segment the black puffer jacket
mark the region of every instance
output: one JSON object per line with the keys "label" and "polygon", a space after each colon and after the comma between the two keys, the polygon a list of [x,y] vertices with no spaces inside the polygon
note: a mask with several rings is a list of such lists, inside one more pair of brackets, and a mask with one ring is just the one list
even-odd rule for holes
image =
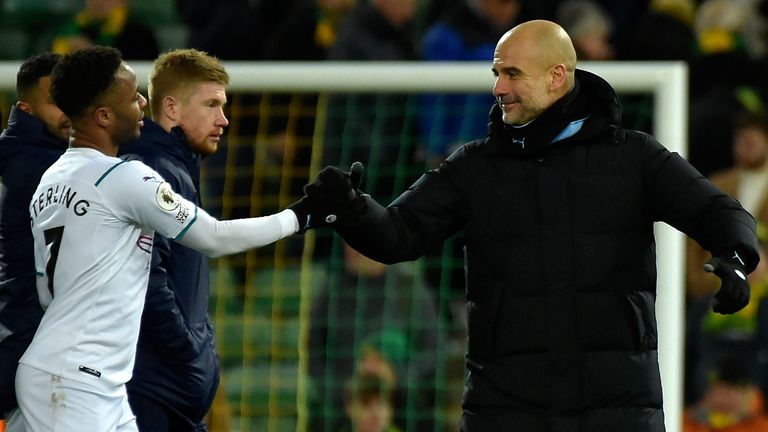
{"label": "black puffer jacket", "polygon": [[[758,263],[754,220],[738,203],[715,188],[680,156],[670,152],[649,135],[619,128],[620,107],[614,90],[602,79],[585,71],[577,71],[577,83],[572,91],[527,127],[515,129],[503,125],[499,108],[492,108],[488,138],[468,143],[449,157],[438,169],[427,173],[385,209],[371,199],[362,224],[336,229],[355,248],[377,260],[389,263],[415,259],[431,246],[463,229],[467,243],[465,250],[469,336],[464,422],[466,431],[648,432],[664,430],[654,305],[656,296],[656,261],[653,222],[663,221],[691,236],[710,251],[739,250],[751,269]],[[493,417],[498,423],[483,423],[470,413]]]}

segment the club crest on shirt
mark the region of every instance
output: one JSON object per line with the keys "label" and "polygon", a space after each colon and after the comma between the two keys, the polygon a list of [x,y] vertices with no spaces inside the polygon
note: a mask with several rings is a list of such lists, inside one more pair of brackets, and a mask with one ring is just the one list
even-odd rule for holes
{"label": "club crest on shirt", "polygon": [[181,204],[176,194],[174,193],[169,184],[164,182],[159,185],[156,191],[156,202],[160,208],[166,211],[173,211]]}

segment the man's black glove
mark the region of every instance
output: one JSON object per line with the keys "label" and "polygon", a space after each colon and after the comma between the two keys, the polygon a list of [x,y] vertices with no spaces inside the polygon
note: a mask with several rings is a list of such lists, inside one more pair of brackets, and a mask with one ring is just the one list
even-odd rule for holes
{"label": "man's black glove", "polygon": [[355,192],[352,187],[349,178],[349,174],[334,166],[328,166],[319,171],[316,181],[305,186],[304,191],[306,195],[319,203],[323,203],[329,210],[333,211],[340,208],[349,201],[355,198]]}
{"label": "man's black glove", "polygon": [[718,292],[714,295],[713,304],[713,311],[722,314],[732,314],[742,309],[749,303],[750,297],[750,288],[744,262],[735,250],[728,255],[720,256],[716,256],[712,258],[704,264],[704,271],[715,273],[721,280],[721,286]]}
{"label": "man's black glove", "polygon": [[333,166],[327,166],[320,171],[315,182],[309,184],[304,187],[305,196],[288,207],[296,213],[301,227],[299,233],[303,233],[307,230],[337,223],[351,224],[365,212],[366,205],[359,187],[364,166],[359,162],[354,162],[349,173]]}

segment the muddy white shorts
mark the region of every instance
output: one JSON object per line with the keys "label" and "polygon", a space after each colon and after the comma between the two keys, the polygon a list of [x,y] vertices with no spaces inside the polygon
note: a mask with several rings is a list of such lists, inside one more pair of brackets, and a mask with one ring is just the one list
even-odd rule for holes
{"label": "muddy white shorts", "polygon": [[109,432],[138,432],[135,418],[129,406],[125,386],[119,386],[108,392],[81,382],[60,377],[20,363],[16,376],[16,389],[20,412],[27,431],[74,432],[90,431]]}

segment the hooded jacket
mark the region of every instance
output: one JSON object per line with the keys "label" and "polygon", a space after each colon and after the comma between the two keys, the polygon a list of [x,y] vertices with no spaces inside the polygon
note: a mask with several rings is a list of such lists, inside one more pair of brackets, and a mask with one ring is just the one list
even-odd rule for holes
{"label": "hooded jacket", "polygon": [[[208,259],[203,254],[156,234],[154,240],[150,276],[141,325],[133,376],[127,385],[129,393],[136,392],[166,405],[194,423],[200,422],[210,407],[219,382],[219,364],[212,325],[208,316],[209,288]],[[167,132],[159,125],[145,117],[140,140],[136,143],[123,149],[123,158],[138,159],[157,171],[175,192],[197,205],[201,205],[199,188],[200,174],[200,158],[189,149],[185,136],[179,127]]]}
{"label": "hooded jacket", "polygon": [[67,144],[46,132],[44,123],[14,106],[9,113],[8,126],[0,135],[0,253],[0,415],[15,406],[14,381],[17,362],[31,341],[43,314],[37,293],[33,246],[29,210],[32,197],[42,175],[66,150]]}
{"label": "hooded jacket", "polygon": [[[734,200],[717,189],[680,156],[670,152],[648,134],[619,128],[620,110],[617,95],[604,79],[577,69],[574,88],[530,124],[517,129],[503,124],[499,106],[491,109],[488,138],[465,144],[436,169],[427,173],[385,209],[367,196],[367,211],[352,224],[335,227],[351,246],[376,260],[387,263],[416,259],[432,246],[462,230],[466,239],[465,259],[468,330],[467,376],[463,404],[466,431],[514,430],[571,432],[623,431],[652,432],[664,430],[655,307],[657,273],[653,224],[661,220],[695,239],[714,254],[738,249],[751,271],[758,261],[754,219]],[[473,420],[472,412],[504,421],[495,425]]]}

